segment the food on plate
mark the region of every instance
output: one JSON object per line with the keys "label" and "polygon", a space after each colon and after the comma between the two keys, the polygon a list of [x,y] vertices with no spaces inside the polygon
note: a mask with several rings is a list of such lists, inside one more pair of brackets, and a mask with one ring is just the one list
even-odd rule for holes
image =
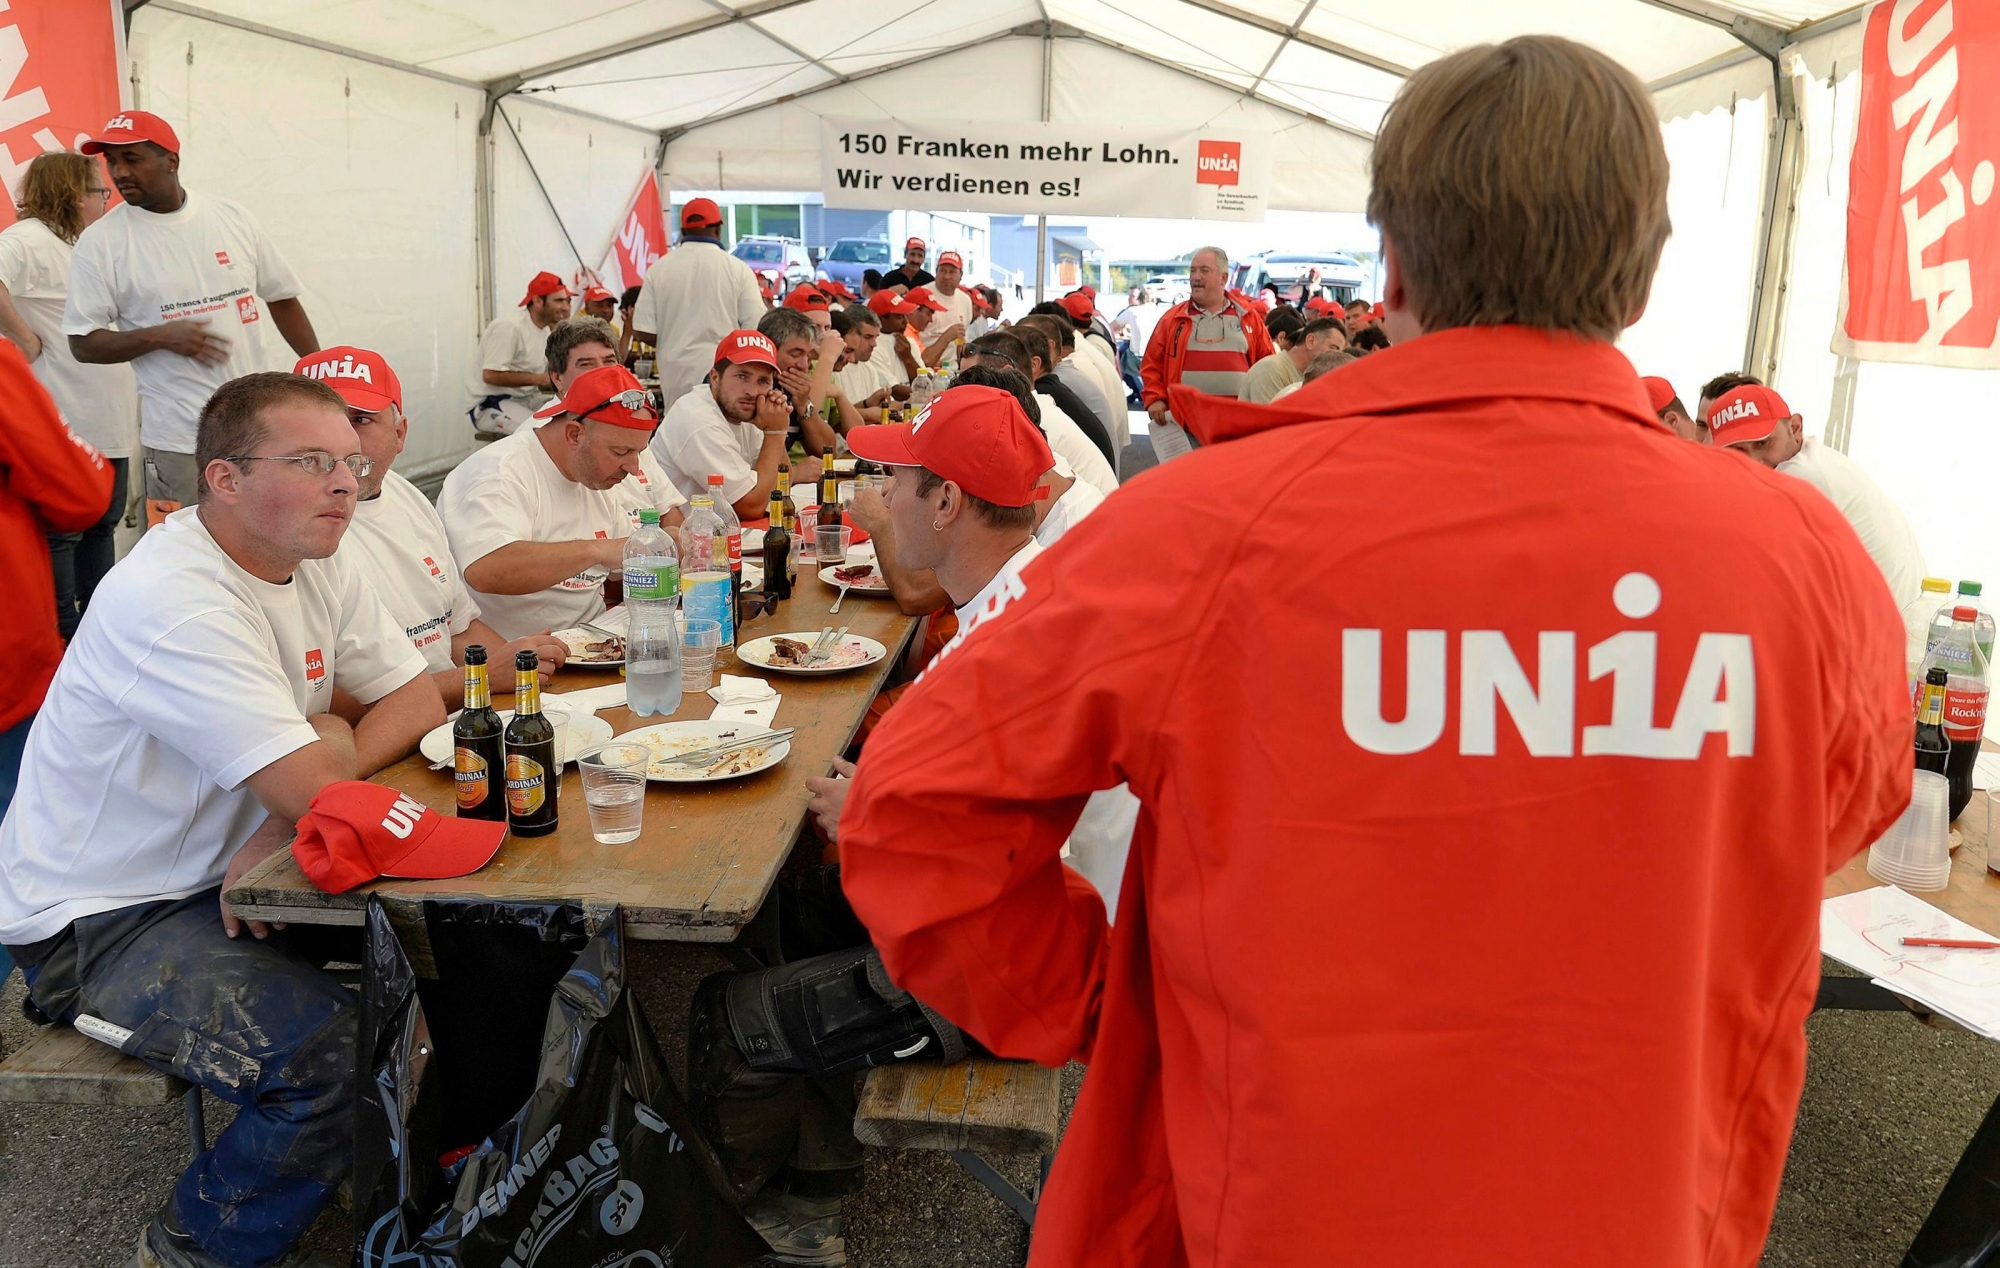
{"label": "food on plate", "polygon": [[568,646],[571,664],[617,664],[623,662],[625,655],[624,641],[621,637],[598,633],[579,627],[555,632],[554,636]]}
{"label": "food on plate", "polygon": [[647,774],[653,778],[672,780],[697,780],[751,772],[768,763],[771,746],[761,745],[722,755],[706,765],[672,762],[673,757],[727,742],[737,734],[732,731],[713,736],[689,735],[674,737],[647,736],[641,740],[652,751]]}
{"label": "food on plate", "polygon": [[811,649],[810,645],[800,641],[779,636],[771,638],[771,650],[768,663],[775,665],[803,665]]}
{"label": "food on plate", "polygon": [[864,564],[836,567],[833,574],[837,581],[850,584],[864,581],[873,577],[875,570],[873,564]]}
{"label": "food on plate", "polygon": [[623,660],[625,652],[623,640],[615,637],[585,643],[583,650],[583,659],[610,659]]}

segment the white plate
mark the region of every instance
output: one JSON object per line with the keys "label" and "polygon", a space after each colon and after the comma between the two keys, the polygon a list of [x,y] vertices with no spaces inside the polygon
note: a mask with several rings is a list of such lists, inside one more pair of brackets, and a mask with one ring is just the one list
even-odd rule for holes
{"label": "white plate", "polygon": [[773,638],[783,637],[804,643],[809,647],[820,637],[820,631],[789,632],[758,638],[738,646],[737,655],[740,661],[777,673],[814,676],[845,672],[871,665],[883,659],[887,653],[886,646],[872,639],[850,634],[841,639],[841,647],[829,661],[810,667],[769,663]]}
{"label": "white plate", "polygon": [[[646,743],[654,749],[656,760],[769,729],[758,723],[707,719],[661,723],[635,729],[616,737],[620,740]],[[677,767],[656,766],[649,768],[648,778],[657,782],[696,783],[729,780],[763,771],[783,761],[789,752],[789,742],[781,739],[768,748],[735,755],[720,769],[681,766]]]}
{"label": "white plate", "polygon": [[603,635],[578,627],[553,632],[552,637],[561,641],[568,647],[570,654],[568,664],[576,666],[588,666],[601,668],[621,666],[625,663],[623,657],[612,659],[598,659],[585,654],[584,648],[590,643],[603,641]]}
{"label": "white plate", "polygon": [[[830,566],[818,570],[820,579],[837,590],[842,584],[848,584],[851,593],[860,594],[877,594],[886,595],[891,593],[891,588],[883,575],[878,569],[868,577],[859,582],[843,583],[835,575],[836,567]],[[855,566],[851,563],[843,566]]]}
{"label": "white plate", "polygon": [[[558,749],[559,764],[566,765],[574,760],[577,753],[586,748],[612,738],[612,725],[592,713],[572,713],[568,725],[559,732]],[[453,714],[450,720],[426,734],[419,743],[419,752],[431,763],[451,760],[454,748],[452,730],[457,714]],[[504,723],[512,720],[513,710],[502,710],[498,713]],[[550,703],[560,703],[558,698],[550,697]]]}
{"label": "white plate", "polygon": [[765,533],[764,529],[743,529],[741,536],[741,549],[746,559],[762,550]]}

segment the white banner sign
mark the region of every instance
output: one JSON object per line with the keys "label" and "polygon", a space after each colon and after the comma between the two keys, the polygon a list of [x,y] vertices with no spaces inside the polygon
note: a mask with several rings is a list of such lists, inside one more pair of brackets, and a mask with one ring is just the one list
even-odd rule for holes
{"label": "white banner sign", "polygon": [[825,205],[835,208],[1120,216],[1262,221],[1268,204],[1270,137],[1231,130],[1148,131],[1065,124],[920,121],[823,117],[821,155]]}

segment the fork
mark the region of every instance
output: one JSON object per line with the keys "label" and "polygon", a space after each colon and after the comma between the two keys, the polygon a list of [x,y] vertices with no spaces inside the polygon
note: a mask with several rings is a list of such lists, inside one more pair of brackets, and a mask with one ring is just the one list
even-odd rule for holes
{"label": "fork", "polygon": [[839,593],[834,604],[829,609],[829,614],[838,614],[845,597],[849,590],[851,583],[844,582],[839,585]]}
{"label": "fork", "polygon": [[795,728],[784,728],[741,737],[719,744],[693,750],[662,759],[664,765],[707,762],[738,750],[773,744],[790,739],[795,733]]}
{"label": "fork", "polygon": [[807,655],[802,663],[806,666],[816,665],[828,659],[839,646],[850,627],[842,626],[836,631],[832,631],[828,638],[823,630],[822,638]]}

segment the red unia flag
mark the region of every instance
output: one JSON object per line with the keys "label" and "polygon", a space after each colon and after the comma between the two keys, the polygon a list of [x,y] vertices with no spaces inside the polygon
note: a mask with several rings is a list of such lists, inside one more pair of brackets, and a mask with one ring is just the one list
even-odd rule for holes
{"label": "red unia flag", "polygon": [[608,288],[620,289],[641,284],[646,270],[667,251],[667,234],[657,181],[650,167],[642,177],[614,235],[598,273]]}
{"label": "red unia flag", "polygon": [[122,9],[112,0],[64,0],[57,2],[0,4],[0,176],[8,196],[0,202],[0,227],[14,221],[14,197],[27,164],[39,153],[75,148],[82,137],[97,130],[123,108],[120,46]]}
{"label": "red unia flag", "polygon": [[1845,287],[1833,351],[1861,359],[2000,369],[2000,201],[1994,198],[2000,147],[2000,4],[1990,0],[1881,0],[1870,13],[1865,28],[1859,122],[1851,164]]}

